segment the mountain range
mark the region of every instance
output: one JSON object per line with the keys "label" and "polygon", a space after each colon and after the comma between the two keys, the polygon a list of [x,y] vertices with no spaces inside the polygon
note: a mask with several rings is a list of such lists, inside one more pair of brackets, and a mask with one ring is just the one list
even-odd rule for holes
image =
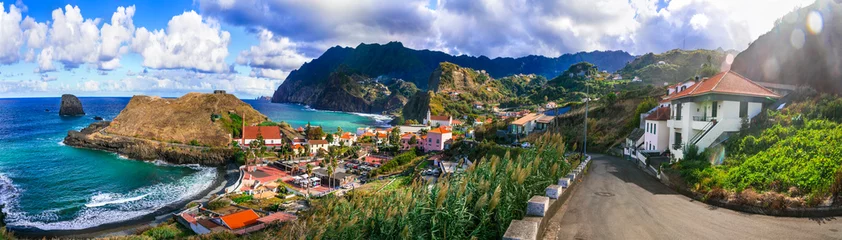
{"label": "mountain range", "polygon": [[[372,90],[365,85],[369,83],[378,83],[387,86],[398,80],[414,84],[419,90],[429,90],[428,80],[440,63],[449,62],[468,68],[485,71],[490,77],[497,78],[518,74],[534,74],[548,78],[557,76],[573,64],[580,62],[591,62],[603,70],[613,72],[623,67],[635,57],[622,51],[599,51],[568,54],[553,58],[541,56],[529,56],[517,58],[489,58],[484,56],[476,57],[464,55],[456,56],[437,51],[423,50],[416,50],[404,47],[400,42],[391,42],[386,44],[361,44],[355,48],[343,47],[334,47],[329,49],[319,57],[291,72],[272,97],[272,102],[305,104],[317,109],[378,113],[391,110],[382,104],[389,102],[402,105],[409,96],[390,93],[400,89],[390,89],[377,86],[380,90]],[[370,93],[368,97],[358,93],[362,92]],[[358,90],[345,91],[347,87]],[[350,76],[350,80],[342,76]],[[346,87],[335,87],[339,85]]]}

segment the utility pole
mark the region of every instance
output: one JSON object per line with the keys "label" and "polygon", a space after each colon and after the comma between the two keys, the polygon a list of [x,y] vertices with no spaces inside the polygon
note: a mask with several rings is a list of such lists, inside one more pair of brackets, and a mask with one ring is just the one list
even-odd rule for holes
{"label": "utility pole", "polygon": [[587,135],[588,117],[588,113],[589,109],[588,105],[590,100],[589,97],[589,87],[587,84],[587,79],[585,83],[586,87],[586,97],[585,95],[586,101],[586,105],[584,123],[584,137],[583,154],[583,158],[587,153]]}

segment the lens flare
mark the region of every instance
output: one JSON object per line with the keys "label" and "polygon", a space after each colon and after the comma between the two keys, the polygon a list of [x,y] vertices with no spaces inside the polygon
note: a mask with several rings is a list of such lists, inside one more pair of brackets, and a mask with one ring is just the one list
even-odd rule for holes
{"label": "lens flare", "polygon": [[790,41],[791,45],[797,49],[801,49],[803,46],[805,42],[805,33],[800,29],[795,28],[792,32],[790,37]]}
{"label": "lens flare", "polygon": [[809,33],[815,35],[819,34],[822,30],[823,26],[823,17],[821,13],[817,11],[812,11],[807,15],[806,22],[806,27]]}

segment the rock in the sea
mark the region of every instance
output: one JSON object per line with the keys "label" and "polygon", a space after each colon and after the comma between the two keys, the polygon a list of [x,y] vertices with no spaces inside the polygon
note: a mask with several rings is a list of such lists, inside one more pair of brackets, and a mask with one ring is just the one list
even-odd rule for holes
{"label": "rock in the sea", "polygon": [[103,118],[99,116],[95,116],[93,119],[98,121],[102,121],[103,119]]}
{"label": "rock in the sea", "polygon": [[61,100],[61,105],[59,113],[60,116],[76,116],[85,115],[82,105],[79,99],[75,96],[71,94],[63,94]]}

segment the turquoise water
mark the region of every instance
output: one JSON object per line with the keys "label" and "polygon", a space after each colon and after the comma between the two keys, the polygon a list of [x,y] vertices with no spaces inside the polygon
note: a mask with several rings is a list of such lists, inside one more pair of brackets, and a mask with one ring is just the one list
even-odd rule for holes
{"label": "turquoise water", "polygon": [[[211,186],[217,176],[217,169],[195,165],[172,165],[159,162],[145,162],[126,159],[111,153],[70,147],[61,143],[68,130],[78,130],[92,123],[94,115],[112,120],[125,106],[130,98],[80,98],[87,115],[82,117],[58,117],[60,98],[28,98],[24,99],[0,99],[0,203],[6,206],[1,210],[7,214],[6,224],[15,228],[36,228],[46,230],[84,229],[104,224],[128,220],[149,214],[169,204],[195,197]],[[343,129],[375,124],[379,122],[370,117],[338,112],[320,112],[296,105],[276,104],[248,101],[257,109],[276,121],[287,121],[296,126],[306,124],[308,118],[314,126],[320,124],[329,129],[340,125]]]}
{"label": "turquoise water", "polygon": [[339,126],[345,131],[354,131],[359,127],[371,126],[380,127],[387,127],[392,118],[387,116],[372,114],[353,113],[315,110],[306,106],[293,104],[280,104],[263,101],[249,100],[243,100],[250,104],[256,109],[274,121],[285,121],[295,128],[299,126],[305,126],[308,122],[312,125],[322,126],[328,132],[335,132]]}

